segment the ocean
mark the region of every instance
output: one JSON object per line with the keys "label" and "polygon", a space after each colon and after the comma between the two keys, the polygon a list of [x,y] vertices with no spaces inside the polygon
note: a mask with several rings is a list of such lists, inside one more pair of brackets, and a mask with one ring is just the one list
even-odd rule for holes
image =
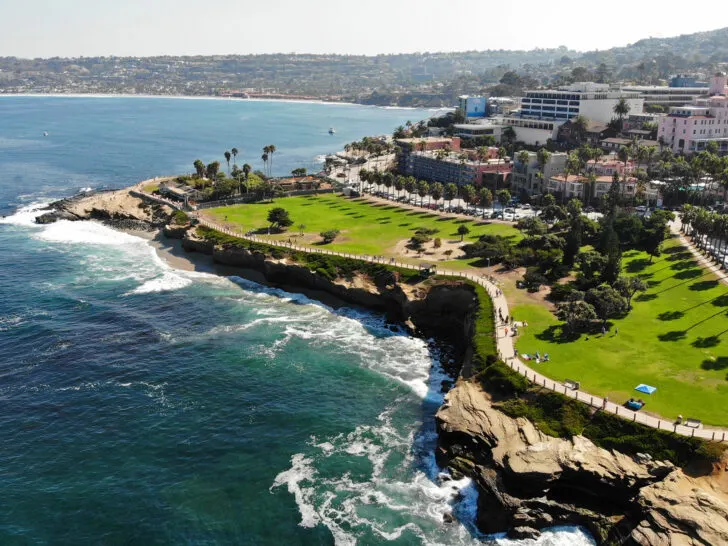
{"label": "ocean", "polygon": [[[439,356],[433,346],[385,323],[383,316],[353,307],[335,310],[301,295],[271,289],[240,278],[177,270],[165,264],[147,240],[91,222],[65,222],[39,227],[32,222],[40,205],[87,188],[117,188],[158,175],[191,171],[194,159],[224,162],[223,151],[238,147],[238,160],[260,168],[263,145],[276,144],[273,172],[284,174],[365,135],[388,133],[397,125],[429,115],[426,111],[309,103],[151,98],[0,97],[0,383],[0,545],[53,544],[419,544],[588,545],[593,541],[579,529],[555,529],[534,542],[480,536],[472,525],[477,493],[467,480],[442,482],[434,458],[434,413],[442,401]],[[458,522],[443,525],[443,514],[453,511]]]}

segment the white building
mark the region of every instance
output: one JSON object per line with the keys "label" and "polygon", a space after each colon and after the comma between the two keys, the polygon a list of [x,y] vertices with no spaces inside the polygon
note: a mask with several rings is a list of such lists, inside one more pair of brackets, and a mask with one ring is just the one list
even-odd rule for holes
{"label": "white building", "polygon": [[540,176],[541,171],[535,152],[529,152],[529,160],[525,164],[518,160],[518,153],[514,159],[511,182],[513,193],[516,194],[524,191],[531,195],[539,195],[543,193],[549,179],[559,173],[564,171],[567,155],[566,153],[553,153],[544,167],[543,180]]}
{"label": "white building", "polygon": [[705,87],[679,87],[657,86],[626,86],[621,89],[626,92],[632,92],[637,93],[644,99],[644,103],[648,105],[658,105],[666,107],[680,106],[692,103],[695,99],[708,96],[709,88]]}
{"label": "white building", "polygon": [[621,98],[625,99],[630,108],[630,113],[640,114],[643,110],[644,100],[639,93],[620,90],[610,90],[609,85],[590,82],[580,82],[554,90],[529,90],[521,100],[521,117],[542,120],[546,119],[564,122],[577,116],[581,115],[595,122],[607,123],[615,117],[614,107]]}

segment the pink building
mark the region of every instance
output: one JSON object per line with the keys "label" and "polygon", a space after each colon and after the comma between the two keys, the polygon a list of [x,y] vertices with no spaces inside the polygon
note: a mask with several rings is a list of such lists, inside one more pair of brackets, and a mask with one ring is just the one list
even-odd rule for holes
{"label": "pink building", "polygon": [[724,73],[717,73],[713,78],[709,97],[696,99],[691,106],[672,107],[669,114],[660,119],[658,130],[658,140],[675,153],[683,153],[688,155],[705,150],[708,142],[716,142],[720,153],[728,153],[728,79]]}

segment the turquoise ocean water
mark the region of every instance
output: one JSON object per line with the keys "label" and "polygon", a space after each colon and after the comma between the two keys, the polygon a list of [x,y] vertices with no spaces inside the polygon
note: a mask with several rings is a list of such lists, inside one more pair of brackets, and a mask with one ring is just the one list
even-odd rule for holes
{"label": "turquoise ocean water", "polygon": [[[275,144],[274,172],[285,173],[366,134],[379,134],[428,114],[422,111],[304,103],[128,98],[0,97],[0,216],[0,335],[0,544],[477,544],[497,539],[477,536],[471,524],[476,494],[466,481],[440,485],[434,458],[433,413],[441,402],[439,362],[425,342],[388,329],[382,317],[357,308],[334,311],[302,296],[269,289],[241,279],[177,271],[164,264],[145,240],[90,222],[61,222],[43,227],[32,224],[34,206],[85,188],[119,187],[157,175],[190,171],[193,159],[220,160],[225,149],[241,149],[238,159],[260,167],[261,146]],[[590,544],[581,531],[564,529],[543,536],[538,545]],[[442,525],[442,515],[452,509],[459,518],[456,524]],[[528,544],[500,539],[500,544]]]}

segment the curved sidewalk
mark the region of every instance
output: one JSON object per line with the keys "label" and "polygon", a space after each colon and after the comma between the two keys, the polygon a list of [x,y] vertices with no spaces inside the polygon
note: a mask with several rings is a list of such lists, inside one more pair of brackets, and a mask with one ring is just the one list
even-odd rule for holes
{"label": "curved sidewalk", "polygon": [[[507,365],[533,383],[602,410],[632,421],[657,429],[670,431],[681,435],[724,442],[728,440],[728,431],[724,429],[702,428],[694,428],[681,425],[644,413],[632,411],[622,406],[581,390],[576,390],[546,377],[530,368],[519,359],[514,357],[514,336],[506,334],[506,327],[510,333],[512,328],[498,319],[498,309],[506,317],[510,315],[507,301],[501,290],[492,282],[483,277],[465,273],[438,269],[436,274],[463,278],[481,285],[487,291],[493,302],[496,324],[497,348],[499,355]],[[191,213],[203,225],[234,237],[275,246],[306,252],[331,255],[394,266],[418,271],[418,266],[376,256],[366,256],[301,246],[293,244],[235,232],[225,227],[201,218],[195,213]],[[181,210],[180,205],[167,201],[173,207]]]}

